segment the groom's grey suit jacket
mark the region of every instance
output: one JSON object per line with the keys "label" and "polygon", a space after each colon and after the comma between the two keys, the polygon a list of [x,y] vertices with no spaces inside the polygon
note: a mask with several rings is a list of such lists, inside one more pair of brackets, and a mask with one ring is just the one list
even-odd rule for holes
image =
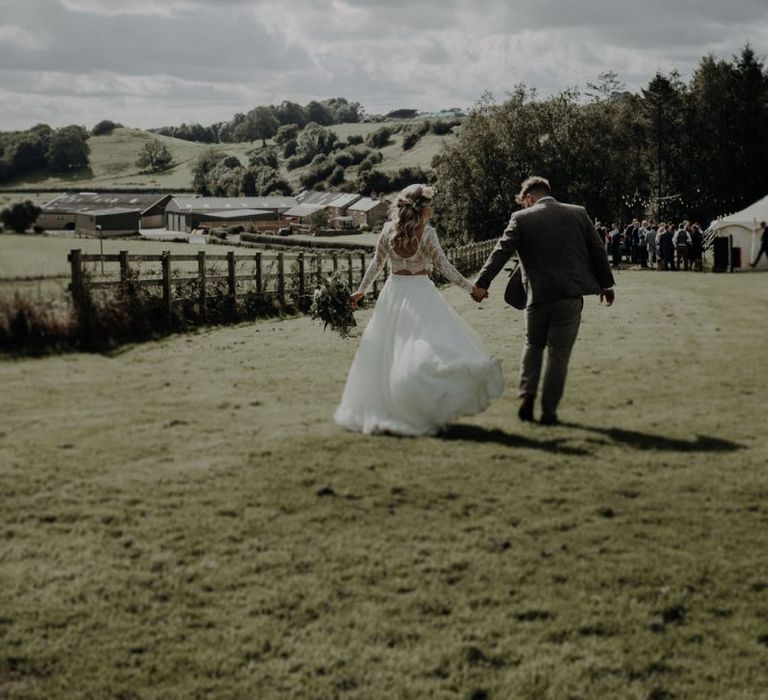
{"label": "groom's grey suit jacket", "polygon": [[476,279],[476,285],[486,289],[513,254],[517,251],[523,270],[523,281],[527,288],[527,306],[569,298],[595,294],[615,284],[604,246],[584,207],[559,202],[552,197],[543,197],[531,207],[514,212],[503,234]]}

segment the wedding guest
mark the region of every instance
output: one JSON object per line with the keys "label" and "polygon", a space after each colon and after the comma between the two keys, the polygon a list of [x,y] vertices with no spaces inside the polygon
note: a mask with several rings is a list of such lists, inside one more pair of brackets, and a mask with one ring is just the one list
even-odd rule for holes
{"label": "wedding guest", "polygon": [[673,243],[676,256],[677,268],[680,269],[682,264],[683,269],[687,271],[689,268],[689,248],[691,241],[689,232],[690,224],[687,220],[679,225],[679,227],[673,236]]}
{"label": "wedding guest", "polygon": [[622,237],[619,229],[618,224],[614,223],[612,228],[608,235],[609,249],[612,259],[612,265],[615,269],[620,267],[622,251],[621,252],[622,244]]}
{"label": "wedding guest", "polygon": [[637,251],[637,259],[642,269],[647,269],[648,265],[648,255],[647,242],[645,233],[641,227],[638,227],[637,232],[637,243],[636,247]]}
{"label": "wedding guest", "polygon": [[692,270],[696,271],[703,271],[703,234],[698,224],[693,224],[690,233],[691,243],[689,252]]}
{"label": "wedding guest", "polygon": [[659,252],[660,264],[659,269],[665,271],[675,271],[674,251],[673,234],[670,228],[665,224],[661,224],[658,230],[657,241]]}
{"label": "wedding guest", "polygon": [[628,256],[632,264],[639,264],[639,223],[637,219],[634,219],[627,227],[625,231],[625,238],[627,242]]}
{"label": "wedding guest", "polygon": [[768,257],[768,227],[765,221],[761,221],[759,228],[755,231],[762,229],[760,249],[754,261],[750,263],[750,267],[754,268],[757,264],[761,258],[764,252]]}
{"label": "wedding guest", "polygon": [[645,232],[648,260],[649,264],[653,267],[657,267],[658,261],[657,234],[655,225],[644,222],[645,226]]}

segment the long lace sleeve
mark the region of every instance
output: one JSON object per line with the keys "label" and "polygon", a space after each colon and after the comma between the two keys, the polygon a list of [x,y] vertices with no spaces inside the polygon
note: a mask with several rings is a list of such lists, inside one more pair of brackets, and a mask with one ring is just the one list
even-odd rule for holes
{"label": "long lace sleeve", "polygon": [[388,230],[386,224],[379,236],[375,252],[372,260],[367,268],[359,286],[355,293],[360,293],[365,294],[369,290],[375,279],[381,271],[385,264],[388,257],[389,251],[387,242]]}
{"label": "long lace sleeve", "polygon": [[428,236],[424,246],[424,252],[431,260],[435,269],[446,279],[452,283],[471,293],[473,287],[472,283],[463,276],[447,258],[441,246],[435,229],[429,228],[427,231]]}

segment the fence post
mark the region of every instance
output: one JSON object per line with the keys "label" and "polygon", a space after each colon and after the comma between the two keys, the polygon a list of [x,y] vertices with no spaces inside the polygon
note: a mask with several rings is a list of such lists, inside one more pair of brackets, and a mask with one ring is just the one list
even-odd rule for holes
{"label": "fence post", "polygon": [[346,257],[347,257],[348,271],[348,280],[350,291],[354,290],[353,271],[353,257],[352,253],[348,253]]}
{"label": "fence post", "polygon": [[279,252],[277,256],[278,268],[278,296],[279,302],[284,308],[285,304],[285,280],[284,257],[284,252]]}
{"label": "fence post", "polygon": [[82,305],[83,291],[81,249],[72,249],[68,257],[71,267],[71,278],[70,291],[72,295],[73,305],[76,315],[80,315]]}
{"label": "fence post", "polygon": [[164,308],[166,317],[166,321],[169,327],[170,326],[172,314],[172,307],[171,302],[172,298],[171,289],[171,264],[170,251],[162,251],[162,260],[161,260],[163,280],[163,294]]}
{"label": "fence post", "polygon": [[316,259],[317,283],[319,287],[322,283],[322,255],[318,253],[315,257]]}
{"label": "fence post", "polygon": [[126,250],[119,251],[120,264],[121,294],[126,295],[129,275],[129,263],[128,258],[129,252]]}
{"label": "fence post", "polygon": [[198,267],[198,291],[199,297],[198,299],[199,313],[202,319],[205,320],[206,314],[207,285],[206,274],[206,252],[202,250],[197,253]]}
{"label": "fence post", "polygon": [[333,273],[336,273],[338,270],[338,254],[335,252],[333,252],[332,255]]}
{"label": "fence post", "polygon": [[359,253],[361,268],[360,280],[362,281],[363,278],[365,274],[366,268],[366,256],[364,252]]}
{"label": "fence post", "polygon": [[262,255],[259,251],[255,255],[255,281],[257,294],[260,299],[262,296]]}
{"label": "fence post", "polygon": [[304,253],[302,252],[297,255],[298,267],[298,276],[299,274],[298,285],[299,308],[304,308],[305,304],[305,260]]}
{"label": "fence post", "polygon": [[236,308],[236,263],[234,250],[227,253],[228,277],[228,290],[233,308]]}

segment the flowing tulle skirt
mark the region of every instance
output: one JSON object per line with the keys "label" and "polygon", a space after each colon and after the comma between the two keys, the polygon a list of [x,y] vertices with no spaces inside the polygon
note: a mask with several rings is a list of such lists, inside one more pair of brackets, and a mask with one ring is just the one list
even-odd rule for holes
{"label": "flowing tulle skirt", "polygon": [[502,395],[504,383],[499,361],[488,353],[478,336],[444,299],[429,278],[423,275],[391,275],[384,286],[363,335],[348,376],[341,402],[334,415],[335,422],[348,429],[365,433],[387,432],[404,435],[426,435],[438,433],[454,416],[482,413],[492,399]]}

